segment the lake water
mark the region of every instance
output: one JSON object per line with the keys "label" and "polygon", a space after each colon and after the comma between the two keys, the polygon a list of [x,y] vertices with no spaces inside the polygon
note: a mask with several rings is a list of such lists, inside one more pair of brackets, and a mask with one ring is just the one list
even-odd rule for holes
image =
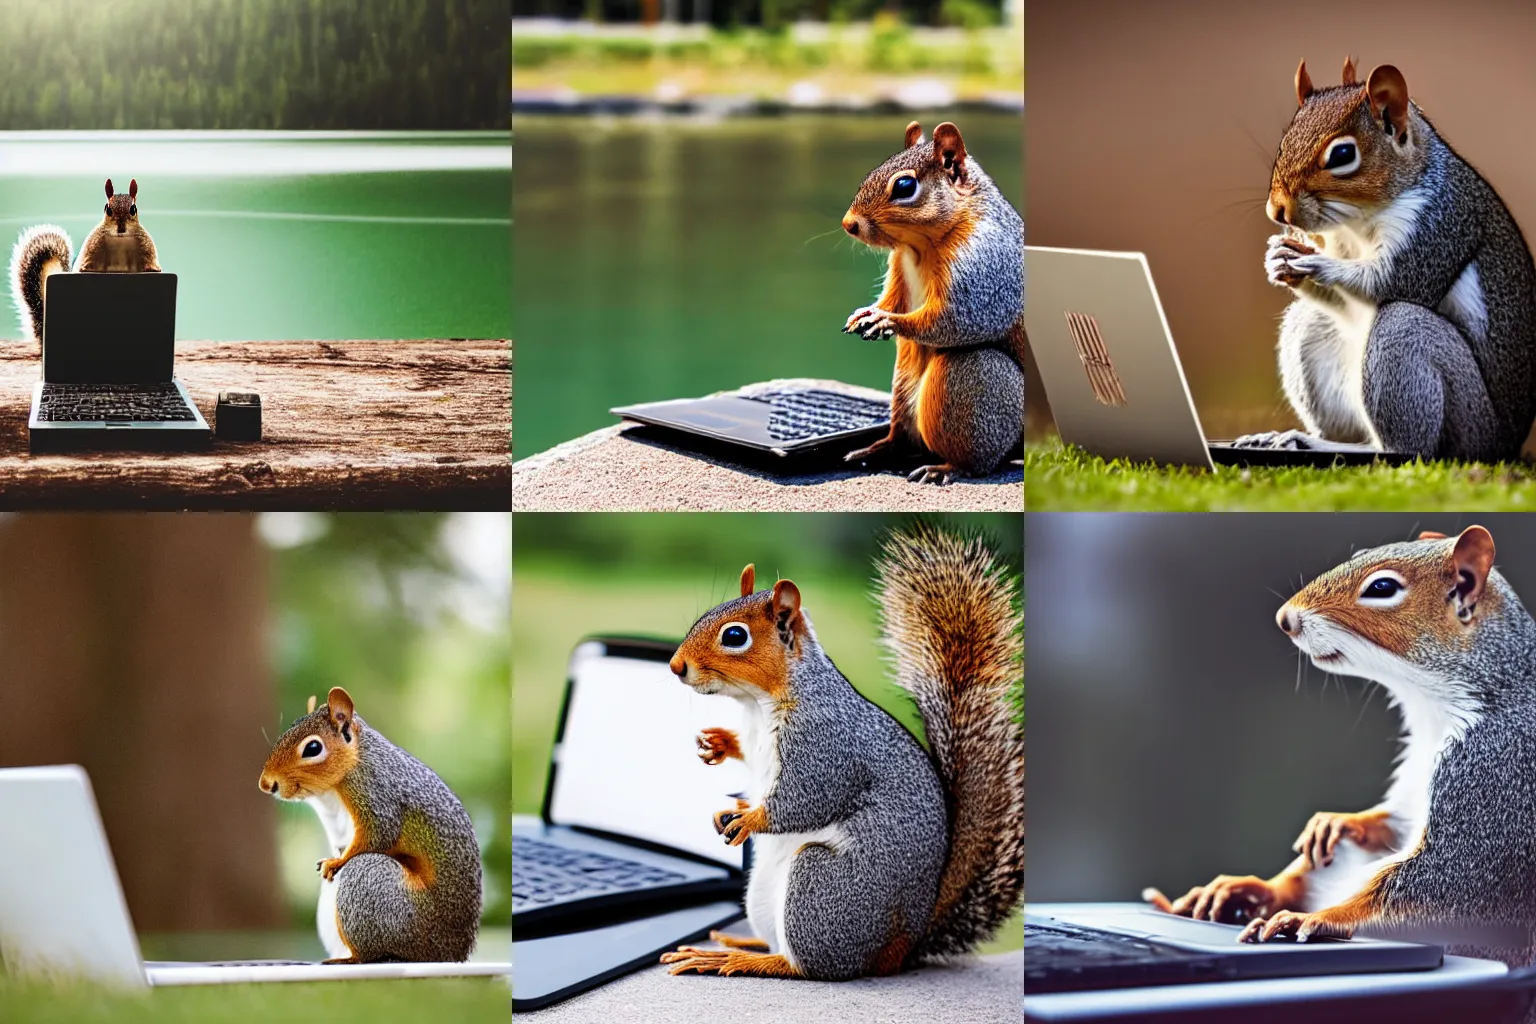
{"label": "lake water", "polygon": [[[503,338],[509,334],[510,147],[505,133],[0,133],[0,236],[7,260],[11,243],[24,227],[44,220],[66,228],[77,248],[100,219],[107,176],[121,192],[137,177],[142,222],[154,239],[163,269],[178,274],[177,338],[235,340],[462,337]],[[0,305],[0,337],[17,337],[19,330],[8,281]]]}
{"label": "lake water", "polygon": [[[845,236],[838,223],[866,173],[900,147],[908,114],[735,119],[719,121],[521,117],[514,122],[513,336],[516,349],[515,449],[520,458],[615,421],[606,410],[619,404],[700,394],[774,377],[811,375],[888,388],[894,356],[890,343],[865,342],[840,332],[849,312],[877,297],[885,257]],[[1018,114],[918,114],[927,129],[948,118],[960,125],[969,149],[1017,207],[1022,193],[1022,119]]]}

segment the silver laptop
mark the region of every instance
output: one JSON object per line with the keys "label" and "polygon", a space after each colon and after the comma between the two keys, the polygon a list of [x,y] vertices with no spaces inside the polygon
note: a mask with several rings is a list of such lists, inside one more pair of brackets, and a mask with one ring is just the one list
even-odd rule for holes
{"label": "silver laptop", "polygon": [[1062,441],[1103,457],[1212,468],[1218,463],[1245,465],[1323,465],[1406,461],[1409,456],[1380,452],[1364,444],[1319,442],[1310,450],[1236,447],[1229,441],[1208,441],[1202,427],[1144,254],[1133,252],[1108,252],[1027,246],[1024,254],[1027,289],[1026,333]]}
{"label": "silver laptop", "polygon": [[505,962],[345,964],[329,965],[298,961],[247,961],[218,963],[144,962],[87,775],[78,765],[0,769],[0,961],[8,973],[44,977],[74,975],[105,984],[133,987],[200,984],[510,975],[511,965]]}
{"label": "silver laptop", "polygon": [[63,273],[45,279],[41,379],[36,383],[29,418],[30,448],[35,452],[111,448],[156,449],[193,447],[208,442],[212,432],[182,383],[174,377],[176,275],[169,273]]}

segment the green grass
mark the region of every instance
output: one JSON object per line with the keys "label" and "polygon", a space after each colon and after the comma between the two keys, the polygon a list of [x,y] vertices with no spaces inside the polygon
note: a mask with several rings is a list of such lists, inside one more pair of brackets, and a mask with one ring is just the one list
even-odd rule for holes
{"label": "green grass", "polygon": [[22,983],[0,979],[0,1020],[44,1024],[80,1024],[86,1022],[177,1024],[205,1024],[290,1021],[322,1021],[326,1024],[377,1024],[384,1021],[506,1021],[510,1013],[510,993],[504,981],[492,978],[441,980],[327,982],[167,987],[143,993],[124,993],[80,983]]}
{"label": "green grass", "polygon": [[1026,507],[1030,510],[1294,511],[1391,510],[1439,511],[1473,509],[1480,511],[1536,509],[1536,467],[1521,463],[1482,463],[1420,462],[1395,467],[1381,465],[1322,469],[1218,467],[1215,472],[1099,458],[1055,441],[1025,446]]}

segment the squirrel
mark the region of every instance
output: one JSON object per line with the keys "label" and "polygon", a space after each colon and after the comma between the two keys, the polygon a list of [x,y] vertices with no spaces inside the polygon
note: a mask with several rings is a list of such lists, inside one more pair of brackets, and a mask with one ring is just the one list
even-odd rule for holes
{"label": "squirrel", "polygon": [[1304,586],[1277,611],[1276,623],[1312,663],[1327,672],[1357,676],[1382,684],[1402,716],[1403,752],[1383,802],[1368,811],[1312,815],[1293,847],[1299,855],[1275,877],[1221,876],[1172,902],[1152,888],[1143,897],[1165,911],[1207,920],[1247,924],[1239,937],[1244,942],[1350,937],[1364,925],[1403,925],[1454,930],[1461,938],[1450,950],[1524,964],[1536,956],[1536,766],[1536,623],[1494,564],[1495,547],[1490,531],[1474,524],[1453,539],[1431,531],[1414,540],[1363,551]]}
{"label": "squirrel", "polygon": [[945,461],[913,470],[909,480],[942,484],[962,476],[986,476],[1022,441],[1024,394],[1023,221],[971,155],[954,123],[940,123],[929,143],[916,120],[906,127],[904,148],[868,174],[841,222],[846,233],[871,247],[891,250],[882,293],[876,304],[859,308],[849,316],[842,330],[869,340],[895,337],[897,351],[892,388],[890,429],[886,436],[845,456],[845,461],[860,461],[904,441],[913,441]]}
{"label": "squirrel", "polygon": [[1279,145],[1266,210],[1283,231],[1269,238],[1265,261],[1267,280],[1293,293],[1279,332],[1278,352],[1283,391],[1306,429],[1252,434],[1239,439],[1239,446],[1309,448],[1321,441],[1346,442],[1428,458],[1500,460],[1517,458],[1536,415],[1536,267],[1519,227],[1495,190],[1441,136],[1409,94],[1403,74],[1393,65],[1378,65],[1361,85],[1353,59],[1347,59],[1339,87],[1315,88],[1302,61],[1295,76],[1298,109]]}
{"label": "squirrel", "polygon": [[[105,181],[106,202],[103,219],[86,239],[74,270],[78,272],[161,272],[156,250],[149,234],[140,222],[136,203],[137,181],[132,179],[128,194],[115,193],[111,179]],[[24,336],[40,344],[43,324],[44,282],[50,274],[70,271],[73,246],[68,235],[61,227],[46,224],[24,229],[13,249],[10,270],[14,299]]]}
{"label": "squirrel", "polygon": [[902,725],[855,690],[822,649],[794,582],[780,579],[770,590],[756,591],[753,565],[740,576],[740,596],[705,613],[693,626],[669,663],[673,672],[696,692],[732,696],[748,709],[743,735],[714,727],[698,735],[699,757],[708,765],[740,757],[754,779],[748,799],[714,815],[715,827],[732,846],[754,839],[745,906],[757,940],[711,933],[726,949],[685,946],[661,956],[673,975],[688,972],[841,980],[896,972],[934,958],[963,953],[992,934],[1020,903],[1023,889],[1024,755],[1022,720],[1011,698],[1021,679],[1022,644],[1014,578],[982,542],[923,526],[891,535],[877,564],[885,646],[894,657],[897,683],[915,698],[932,750],[931,757]]}
{"label": "squirrel", "polygon": [[260,789],[282,800],[308,802],[319,816],[334,855],[317,863],[323,882],[316,923],[331,963],[365,963],[385,961],[466,961],[475,945],[482,906],[482,881],[479,851],[471,819],[453,792],[430,768],[391,742],[355,714],[353,701],[343,688],[333,687],[320,708],[311,696],[307,712],[277,739],[260,775]]}

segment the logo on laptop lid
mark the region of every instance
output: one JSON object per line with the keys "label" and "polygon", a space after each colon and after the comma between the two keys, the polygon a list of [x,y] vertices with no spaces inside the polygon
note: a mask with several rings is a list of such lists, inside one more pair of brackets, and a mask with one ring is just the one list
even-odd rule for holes
{"label": "logo on laptop lid", "polygon": [[1070,331],[1096,400],[1101,404],[1117,407],[1126,405],[1127,401],[1121,382],[1114,368],[1096,320],[1090,315],[1069,310],[1064,313]]}

